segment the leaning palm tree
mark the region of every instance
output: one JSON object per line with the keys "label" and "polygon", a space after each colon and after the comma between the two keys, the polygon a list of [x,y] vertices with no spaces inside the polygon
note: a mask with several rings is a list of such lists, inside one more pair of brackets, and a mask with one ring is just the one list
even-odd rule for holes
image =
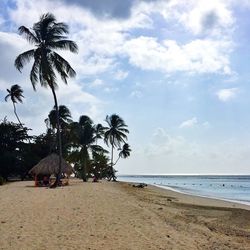
{"label": "leaning palm tree", "polygon": [[61,168],[62,154],[61,141],[59,115],[57,98],[55,91],[58,86],[57,81],[56,73],[60,76],[63,82],[67,84],[67,79],[76,75],[74,70],[67,61],[56,52],[56,50],[68,50],[77,54],[78,48],[75,42],[67,39],[68,27],[65,23],[57,22],[55,16],[52,14],[48,13],[41,16],[40,20],[34,24],[32,30],[24,26],[19,27],[19,33],[25,37],[29,43],[36,47],[23,53],[18,56],[15,61],[15,67],[20,71],[23,69],[24,65],[34,59],[30,75],[30,79],[34,90],[36,90],[36,85],[40,82],[41,86],[50,88],[53,95],[57,117],[57,131],[59,158],[59,170],[54,187],[56,187],[61,176]]}
{"label": "leaning palm tree", "polygon": [[115,147],[120,147],[121,145],[121,143],[125,143],[125,139],[126,141],[127,139],[126,133],[129,133],[129,130],[126,128],[127,126],[122,118],[115,114],[110,115],[112,116],[106,116],[105,122],[106,121],[107,122],[109,127],[107,128],[104,134],[104,140],[105,142],[108,146],[111,145],[111,171],[113,180],[115,180],[116,179],[115,174],[115,172],[113,168],[113,156],[114,152],[113,152]]}
{"label": "leaning palm tree", "polygon": [[19,102],[22,103],[22,98],[24,98],[25,97],[21,94],[23,94],[23,90],[22,89],[19,85],[15,84],[16,85],[12,85],[10,89],[7,89],[8,95],[6,95],[5,100],[7,102],[9,98],[10,98],[13,104],[14,109],[14,113],[20,125],[23,127],[21,122],[18,116],[16,111],[16,107],[15,104]]}
{"label": "leaning palm tree", "polygon": [[130,145],[127,143],[125,143],[122,148],[121,148],[119,153],[118,158],[114,164],[115,165],[116,165],[120,158],[124,158],[124,159],[130,156],[131,148],[130,150]]}

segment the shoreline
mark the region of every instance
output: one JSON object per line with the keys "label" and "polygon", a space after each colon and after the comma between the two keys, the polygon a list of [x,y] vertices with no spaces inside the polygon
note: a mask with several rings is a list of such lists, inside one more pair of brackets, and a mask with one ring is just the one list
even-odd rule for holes
{"label": "shoreline", "polygon": [[[250,204],[246,204],[232,200],[222,199],[215,197],[210,197],[199,195],[187,193],[178,190],[170,187],[158,185],[156,184],[147,184],[147,186],[154,189],[154,188],[159,190],[162,192],[166,192],[166,194],[171,194],[174,198],[178,198],[180,203],[184,205],[188,205],[201,206],[215,208],[226,208],[239,209],[243,209],[249,211],[250,211]],[[138,182],[134,182],[118,181],[120,182],[128,185],[139,184]]]}
{"label": "shoreline", "polygon": [[197,194],[187,192],[183,191],[167,186],[160,185],[156,184],[148,184],[165,190],[168,190],[182,194],[190,196],[198,197],[207,199],[212,200],[216,200],[220,201],[229,202],[235,204],[247,206],[249,207],[247,210],[250,210],[250,206],[250,202],[246,201],[234,200],[224,198],[213,196],[209,196]]}

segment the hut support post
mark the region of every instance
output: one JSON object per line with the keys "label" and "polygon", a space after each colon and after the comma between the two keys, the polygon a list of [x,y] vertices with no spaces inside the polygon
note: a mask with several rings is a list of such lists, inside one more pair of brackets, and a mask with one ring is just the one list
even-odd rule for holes
{"label": "hut support post", "polygon": [[34,178],[35,183],[35,187],[39,186],[38,185],[37,175],[35,175],[35,180]]}

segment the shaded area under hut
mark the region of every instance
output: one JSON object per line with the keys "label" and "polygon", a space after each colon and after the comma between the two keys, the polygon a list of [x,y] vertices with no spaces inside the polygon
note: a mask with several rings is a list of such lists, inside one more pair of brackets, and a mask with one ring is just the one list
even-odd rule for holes
{"label": "shaded area under hut", "polygon": [[[59,157],[58,155],[54,153],[44,158],[29,171],[29,174],[33,175],[35,179],[35,186],[48,186],[50,185],[52,180],[51,176],[56,176],[59,170]],[[73,170],[71,166],[63,159],[62,160],[62,175],[67,177],[67,179],[65,183],[60,183],[66,185],[67,185],[69,176],[73,173]]]}

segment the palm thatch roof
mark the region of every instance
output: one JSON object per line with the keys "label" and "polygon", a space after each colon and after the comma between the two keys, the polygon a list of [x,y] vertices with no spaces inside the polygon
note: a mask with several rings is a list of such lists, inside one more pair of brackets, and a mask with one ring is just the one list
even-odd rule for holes
{"label": "palm thatch roof", "polygon": [[[59,157],[58,155],[53,153],[53,154],[50,155],[44,158],[29,171],[29,174],[36,175],[40,174],[43,175],[48,175],[57,174],[59,169]],[[69,175],[73,173],[72,167],[63,159],[62,160],[62,173]]]}

